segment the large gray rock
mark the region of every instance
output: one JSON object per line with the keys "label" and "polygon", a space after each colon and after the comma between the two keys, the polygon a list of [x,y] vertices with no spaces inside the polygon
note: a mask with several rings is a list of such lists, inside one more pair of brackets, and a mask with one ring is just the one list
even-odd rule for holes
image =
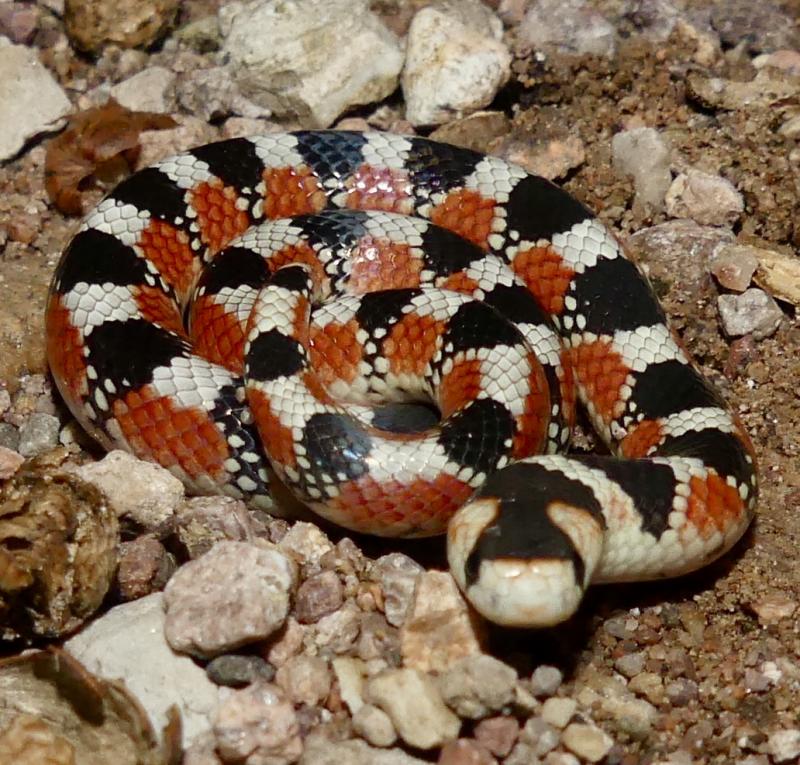
{"label": "large gray rock", "polygon": [[219,17],[223,38],[223,49],[227,53],[241,89],[248,98],[269,109],[278,117],[294,117],[305,127],[327,128],[348,108],[386,98],[396,87],[404,58],[398,40],[369,9],[367,0],[249,0],[229,4],[220,9]]}
{"label": "large gray rock", "polygon": [[209,728],[211,716],[218,703],[218,689],[207,677],[205,671],[189,658],[174,653],[167,644],[164,634],[163,594],[156,593],[136,601],[115,607],[66,643],[65,648],[91,671],[107,679],[122,680],[143,706],[157,731],[167,723],[167,709],[175,703],[181,712],[184,744],[191,741],[195,736]]}
{"label": "large gray rock", "polygon": [[409,29],[406,62],[402,80],[402,85],[406,103],[406,117],[413,125],[430,125],[441,124],[482,108],[489,104],[510,76],[511,54],[503,42],[496,36],[495,29],[502,26],[495,16],[496,25],[488,24],[476,27],[475,14],[462,12],[455,7],[426,7],[416,14]]}
{"label": "large gray rock", "polygon": [[26,142],[38,134],[59,128],[63,123],[63,119],[71,110],[70,101],[53,77],[40,62],[34,50],[22,45],[13,45],[4,37],[0,36],[0,161],[11,158],[20,151]]}

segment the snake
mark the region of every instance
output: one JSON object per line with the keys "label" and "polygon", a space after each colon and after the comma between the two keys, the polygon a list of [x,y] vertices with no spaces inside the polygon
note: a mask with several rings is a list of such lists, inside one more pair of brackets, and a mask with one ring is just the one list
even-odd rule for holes
{"label": "snake", "polygon": [[[217,141],[165,159],[126,178],[85,217],[56,268],[46,308],[46,347],[54,381],[74,417],[105,449],[122,449],[167,468],[193,493],[226,494],[278,515],[285,511],[274,499],[276,480],[316,514],[347,529],[385,537],[447,536],[447,560],[453,577],[476,611],[500,625],[534,628],[557,625],[575,614],[590,584],[678,577],[713,562],[737,543],[755,514],[757,473],[753,446],[740,420],[686,351],[640,268],[615,236],[585,206],[558,186],[503,159],[417,136],[322,129]],[[579,403],[599,440],[596,451],[569,449]]]}

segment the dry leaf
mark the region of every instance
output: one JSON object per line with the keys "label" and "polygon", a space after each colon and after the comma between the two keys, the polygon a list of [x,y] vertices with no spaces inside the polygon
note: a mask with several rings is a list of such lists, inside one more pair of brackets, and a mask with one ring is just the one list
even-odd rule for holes
{"label": "dry leaf", "polygon": [[117,765],[170,765],[180,761],[179,724],[173,714],[172,729],[165,732],[163,745],[159,745],[158,739],[144,710],[122,683],[103,680],[89,672],[69,654],[54,650],[40,651],[0,661],[0,729],[0,762],[18,765],[107,765],[110,761]]}
{"label": "dry leaf", "polygon": [[45,163],[45,186],[51,200],[59,210],[67,214],[79,215],[83,212],[81,191],[98,182],[111,186],[132,172],[140,152],[139,136],[142,131],[173,128],[177,124],[170,116],[149,112],[132,112],[111,99],[104,106],[88,109],[73,116],[67,129],[48,144]]}
{"label": "dry leaf", "polygon": [[755,282],[777,299],[788,302],[796,306],[800,306],[800,259],[773,251],[758,248],[754,253],[760,264],[754,278]]}

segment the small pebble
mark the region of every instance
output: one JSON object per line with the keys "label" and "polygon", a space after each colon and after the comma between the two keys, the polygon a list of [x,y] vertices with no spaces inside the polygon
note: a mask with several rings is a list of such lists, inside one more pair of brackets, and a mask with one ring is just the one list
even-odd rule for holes
{"label": "small pebble", "polygon": [[17,451],[24,457],[32,457],[42,453],[58,445],[58,436],[60,424],[57,418],[52,415],[40,412],[33,412],[19,429],[19,443]]}
{"label": "small pebble", "polygon": [[117,582],[121,598],[126,601],[135,600],[162,589],[175,570],[175,562],[161,542],[152,536],[144,535],[129,542],[122,542],[119,546],[119,560],[117,574]]}
{"label": "small pebble", "polygon": [[541,761],[537,756],[533,748],[527,744],[521,742],[516,744],[508,756],[503,762],[503,765],[531,765],[535,763],[538,765]]}
{"label": "small pebble", "polygon": [[20,438],[18,428],[9,423],[0,423],[0,446],[14,451],[18,451]]}
{"label": "small pebble", "polygon": [[664,693],[663,680],[660,675],[652,672],[641,672],[631,679],[628,686],[630,690],[638,695],[646,697],[648,701],[654,704],[659,704],[663,699]]}
{"label": "small pebble", "polygon": [[499,716],[484,719],[476,724],[473,733],[477,741],[493,754],[499,757],[505,757],[511,750],[519,734],[520,727],[519,723],[514,717],[506,716]]}
{"label": "small pebble", "polygon": [[84,480],[97,486],[108,498],[118,516],[130,519],[146,530],[158,532],[173,521],[177,509],[184,497],[185,490],[182,483],[166,469],[153,463],[142,461],[122,450],[113,450],[98,462],[87,464],[74,469],[75,473]]}
{"label": "small pebble", "polygon": [[445,705],[433,679],[428,675],[413,669],[390,669],[374,677],[368,682],[365,695],[367,700],[384,710],[390,717],[398,734],[408,745],[426,750],[434,748],[456,738],[461,726],[460,720]]}
{"label": "small pebble", "polygon": [[675,706],[679,707],[687,705],[691,701],[697,699],[699,695],[699,688],[695,681],[681,678],[667,684],[665,688],[665,693],[668,700]]}
{"label": "small pebble", "polygon": [[319,621],[322,617],[332,613],[341,607],[343,600],[343,587],[337,574],[332,571],[324,571],[305,580],[298,589],[295,605],[295,615],[298,621],[303,624],[310,624]]}
{"label": "small pebble", "polygon": [[536,756],[543,756],[554,749],[558,744],[560,740],[560,733],[555,727],[541,717],[531,717],[526,722],[520,734],[519,739],[521,743],[531,748],[533,752]]}
{"label": "small pebble", "polygon": [[363,705],[364,680],[366,673],[366,663],[359,659],[350,657],[338,657],[332,660],[332,667],[339,689],[340,696],[349,709],[354,716]]}
{"label": "small pebble", "polygon": [[260,657],[252,655],[225,654],[215,658],[205,667],[208,678],[217,685],[235,688],[241,688],[257,681],[272,682],[276,671],[270,664]]}
{"label": "small pebble", "polygon": [[318,566],[321,558],[335,548],[326,535],[315,525],[311,523],[298,521],[290,528],[278,544],[279,549],[294,558],[299,565],[306,566]]}
{"label": "small pebble", "polygon": [[745,670],[744,681],[744,685],[747,690],[752,693],[759,693],[768,690],[771,684],[769,678],[761,672],[752,668],[748,668]]}
{"label": "small pebble", "polygon": [[541,715],[544,720],[557,728],[563,729],[569,722],[575,712],[577,707],[577,703],[573,698],[551,697],[543,703]]}
{"label": "small pebble", "polygon": [[767,747],[775,762],[780,763],[794,761],[800,756],[800,729],[785,729],[776,731],[769,735],[767,743]]}
{"label": "small pebble", "polygon": [[567,752],[557,751],[549,752],[545,759],[545,765],[580,765],[580,762],[576,756]]}
{"label": "small pebble", "polygon": [[789,618],[795,613],[798,605],[797,601],[780,592],[774,594],[765,596],[749,604],[751,608],[756,615],[760,623],[767,625],[775,623],[784,619]]}
{"label": "small pebble", "polygon": [[578,723],[570,723],[562,733],[562,743],[576,755],[590,762],[598,762],[606,756],[613,744],[613,740],[605,732],[593,725]]}
{"label": "small pebble", "polygon": [[499,710],[512,701],[517,680],[517,673],[513,668],[485,653],[466,657],[453,664],[439,679],[439,688],[445,702],[462,718],[479,719]]}
{"label": "small pebble", "polygon": [[285,698],[280,688],[265,682],[257,682],[240,691],[233,691],[220,705],[216,711],[212,724],[217,750],[224,762],[268,763],[272,765],[287,765],[296,761],[304,750],[298,720],[292,705]]}
{"label": "small pebble", "polygon": [[666,211],[672,218],[688,218],[702,225],[729,226],[736,222],[744,210],[744,201],[742,196],[727,179],[691,168],[685,173],[680,174],[671,184],[666,195]]}
{"label": "small pebble", "polygon": [[753,276],[759,265],[759,261],[753,252],[753,248],[743,245],[734,244],[720,246],[709,259],[709,269],[722,287],[740,293],[748,288]]}
{"label": "small pebble", "polygon": [[17,452],[4,446],[0,446],[0,480],[7,480],[13,476],[24,462],[24,457]]}
{"label": "small pebble", "polygon": [[326,661],[319,657],[305,654],[301,654],[291,658],[277,670],[275,677],[276,684],[283,689],[288,699],[296,705],[304,704],[310,707],[317,705],[326,699],[330,692],[332,679],[330,670]]}
{"label": "small pebble", "polygon": [[354,731],[372,745],[379,747],[390,747],[397,741],[397,734],[390,718],[383,710],[371,704],[363,704],[353,716],[352,721]]}
{"label": "small pebble", "polygon": [[463,657],[480,653],[480,625],[468,608],[450,573],[432,571],[422,573],[418,579],[400,635],[401,649],[404,665],[426,671],[443,671]]}
{"label": "small pebble", "polygon": [[552,696],[556,692],[563,682],[563,674],[561,670],[556,667],[548,665],[540,665],[534,671],[531,676],[530,688],[532,693],[536,696]]}
{"label": "small pebble", "polygon": [[637,675],[644,670],[646,658],[643,652],[636,652],[621,656],[614,661],[614,668],[626,677],[631,678]]}
{"label": "small pebble", "polygon": [[612,140],[613,165],[618,174],[633,176],[637,203],[643,205],[648,205],[658,212],[663,209],[665,196],[672,180],[670,169],[670,147],[655,128],[642,127],[624,131],[615,135]]}
{"label": "small pebble", "polygon": [[376,560],[373,569],[377,576],[383,592],[385,613],[386,619],[391,625],[398,627],[402,625],[405,619],[409,604],[412,599],[417,579],[424,569],[415,561],[402,553],[391,553]]}
{"label": "small pebble", "polygon": [[468,739],[461,739],[449,742],[442,747],[436,765],[497,765],[497,761],[487,750],[474,740]]}
{"label": "small pebble", "polygon": [[757,340],[763,340],[776,332],[783,318],[783,314],[780,308],[772,297],[762,290],[757,288],[751,288],[739,295],[727,294],[718,296],[718,308],[724,331],[728,336],[735,337],[750,334]]}

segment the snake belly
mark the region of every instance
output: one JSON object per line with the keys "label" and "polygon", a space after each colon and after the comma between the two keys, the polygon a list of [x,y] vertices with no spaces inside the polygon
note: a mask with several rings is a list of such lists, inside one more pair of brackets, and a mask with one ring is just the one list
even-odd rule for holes
{"label": "snake belly", "polygon": [[[303,131],[221,141],[169,158],[124,180],[84,221],[62,256],[52,283],[46,315],[48,360],[61,394],[78,421],[107,449],[120,448],[170,469],[194,493],[224,493],[275,513],[268,467],[313,511],[349,529],[387,536],[424,536],[447,531],[449,568],[476,610],[499,624],[548,627],[574,614],[589,583],[672,577],[697,569],[723,554],[742,536],[754,513],[758,485],[752,445],[741,424],[679,344],[645,278],[611,233],[582,204],[549,182],[500,159],[418,137],[344,131]],[[566,455],[577,396],[611,455]]]}

